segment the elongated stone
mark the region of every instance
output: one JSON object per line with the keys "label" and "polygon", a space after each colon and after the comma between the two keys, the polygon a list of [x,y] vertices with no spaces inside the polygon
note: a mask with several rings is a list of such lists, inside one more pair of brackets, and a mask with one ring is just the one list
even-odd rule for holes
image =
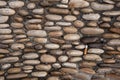
{"label": "elongated stone", "polygon": [[65,62],[69,59],[68,58],[67,56],[61,56],[57,58],[59,59],[58,60],[61,62]]}
{"label": "elongated stone", "polygon": [[21,72],[21,68],[11,68],[6,72],[11,73],[17,73]]}
{"label": "elongated stone", "polygon": [[64,63],[63,62],[62,66],[70,68],[77,68],[77,65],[75,63],[71,63],[68,62]]}
{"label": "elongated stone", "polygon": [[38,9],[34,9],[32,12],[35,14],[43,14],[44,13],[44,9],[42,8]]}
{"label": "elongated stone", "polygon": [[61,31],[51,31],[53,32],[49,32],[48,35],[51,37],[59,37],[63,35],[63,32]]}
{"label": "elongated stone", "polygon": [[98,11],[105,10],[110,10],[115,7],[113,6],[115,5],[107,4],[101,4],[96,2],[92,2],[91,5],[91,7],[95,10],[100,10]]}
{"label": "elongated stone", "polygon": [[9,53],[9,50],[5,49],[0,49],[0,53]]}
{"label": "elongated stone", "polygon": [[69,14],[69,10],[67,9],[54,8],[50,8],[49,11],[50,13],[61,14]]}
{"label": "elongated stone", "polygon": [[0,23],[4,23],[8,21],[9,17],[7,16],[0,16]]}
{"label": "elongated stone", "polygon": [[24,6],[24,2],[22,1],[12,1],[8,3],[11,8],[20,8]]}
{"label": "elongated stone", "polygon": [[52,76],[47,79],[48,80],[60,80],[59,77],[53,76]]}
{"label": "elongated stone", "polygon": [[104,33],[104,30],[100,28],[82,28],[81,31],[83,34],[90,35],[98,35]]}
{"label": "elongated stone", "polygon": [[15,43],[11,45],[11,49],[15,50],[24,49],[25,48],[24,44],[16,43]]}
{"label": "elongated stone", "polygon": [[20,59],[17,57],[8,57],[0,59],[0,63],[7,63],[16,62]]}
{"label": "elongated stone", "polygon": [[56,22],[57,25],[62,26],[70,26],[73,25],[69,22]]}
{"label": "elongated stone", "polygon": [[110,31],[116,33],[120,34],[120,28],[111,28]]}
{"label": "elongated stone", "polygon": [[18,74],[11,74],[6,77],[8,79],[16,79],[23,78],[28,76],[29,75],[24,73],[20,73]]}
{"label": "elongated stone", "polygon": [[43,77],[47,76],[47,72],[43,71],[39,72],[33,72],[30,74],[34,77]]}
{"label": "elongated stone", "polygon": [[11,16],[9,15],[14,15],[15,13],[16,12],[12,9],[6,8],[1,8],[0,10],[0,14],[2,15]]}
{"label": "elongated stone", "polygon": [[62,68],[59,70],[66,73],[73,74],[78,73],[78,70],[77,69],[69,68]]}
{"label": "elongated stone", "polygon": [[62,16],[53,14],[50,14],[46,15],[46,18],[49,20],[57,21],[62,19]]}
{"label": "elongated stone", "polygon": [[63,28],[64,32],[69,33],[76,33],[77,31],[78,30],[74,27],[65,27]]}
{"label": "elongated stone", "polygon": [[98,40],[100,39],[97,37],[83,37],[81,40],[82,42],[87,43],[92,43],[97,41]]}
{"label": "elongated stone", "polygon": [[111,16],[116,16],[120,15],[120,11],[106,11],[102,13],[104,14],[102,15]]}
{"label": "elongated stone", "polygon": [[81,0],[70,0],[69,5],[72,9],[72,7],[75,8],[81,8],[89,6],[89,3],[87,1]]}
{"label": "elongated stone", "polygon": [[73,21],[77,19],[76,17],[71,15],[68,15],[64,17],[64,20],[67,21]]}
{"label": "elongated stone", "polygon": [[39,57],[37,53],[26,53],[28,54],[24,54],[22,57],[22,58],[27,59],[34,59]]}
{"label": "elongated stone", "polygon": [[78,50],[69,50],[67,53],[68,56],[79,56],[83,55],[83,52]]}
{"label": "elongated stone", "polygon": [[100,17],[100,15],[96,13],[92,13],[88,14],[84,14],[82,17],[86,20],[98,20]]}
{"label": "elongated stone", "polygon": [[32,23],[30,24],[35,23],[40,23],[41,21],[41,19],[31,19],[26,22],[27,23]]}
{"label": "elongated stone", "polygon": [[45,38],[34,38],[34,41],[38,43],[47,43],[47,39]]}
{"label": "elongated stone", "polygon": [[7,2],[5,1],[0,1],[0,7],[3,7],[7,5]]}
{"label": "elongated stone", "polygon": [[43,37],[47,36],[47,35],[46,31],[42,30],[29,30],[27,33],[28,36],[37,37]]}
{"label": "elongated stone", "polygon": [[107,44],[111,46],[120,46],[120,39],[114,39],[110,40]]}
{"label": "elongated stone", "polygon": [[70,41],[79,40],[80,39],[80,35],[76,34],[66,34],[64,37],[64,39]]}
{"label": "elongated stone", "polygon": [[33,65],[40,64],[40,61],[38,60],[26,60],[23,62],[24,64]]}
{"label": "elongated stone", "polygon": [[42,70],[49,71],[51,69],[51,65],[39,64],[41,65],[37,65],[34,67],[38,70]]}
{"label": "elongated stone", "polygon": [[10,34],[12,32],[11,29],[0,29],[0,34]]}
{"label": "elongated stone", "polygon": [[88,54],[89,53],[101,54],[105,52],[104,51],[103,49],[95,48],[91,48],[88,50]]}
{"label": "elongated stone", "polygon": [[118,34],[111,33],[107,33],[102,36],[105,38],[120,38],[120,35]]}
{"label": "elongated stone", "polygon": [[50,44],[46,44],[45,47],[48,49],[58,49],[60,46],[58,44],[48,43]]}

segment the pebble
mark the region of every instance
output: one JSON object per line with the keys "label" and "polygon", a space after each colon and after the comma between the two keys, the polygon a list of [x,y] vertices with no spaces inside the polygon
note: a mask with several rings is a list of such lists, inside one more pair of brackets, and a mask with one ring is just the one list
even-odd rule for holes
{"label": "pebble", "polygon": [[61,68],[60,71],[68,74],[73,74],[78,73],[78,70],[77,69],[69,68]]}
{"label": "pebble", "polygon": [[[10,34],[12,31],[11,29],[0,29],[0,34]],[[1,36],[2,35],[0,35],[0,36]]]}
{"label": "pebble", "polygon": [[102,13],[104,14],[102,15],[112,16],[116,16],[120,15],[120,11],[106,11]]}
{"label": "pebble", "polygon": [[56,58],[54,56],[46,54],[45,54],[43,55],[42,55],[40,59],[42,61],[40,62],[47,63],[52,63],[56,62]]}
{"label": "pebble", "polygon": [[71,15],[68,15],[64,17],[64,20],[67,21],[73,21],[77,19],[76,17]]}
{"label": "pebble", "polygon": [[114,5],[108,4],[101,4],[96,2],[92,2],[91,5],[91,7],[95,10],[100,10],[98,11],[105,10],[110,10],[114,8]]}
{"label": "pebble", "polygon": [[15,10],[7,8],[2,8],[1,7],[0,12],[1,15],[10,16],[15,14]]}
{"label": "pebble", "polygon": [[113,70],[110,68],[99,68],[97,71],[97,72],[102,74],[105,73],[109,73]]}
{"label": "pebble", "polygon": [[26,77],[29,75],[24,73],[20,73],[18,74],[11,74],[6,77],[8,79],[17,79],[20,78],[18,79]]}
{"label": "pebble", "polygon": [[98,35],[104,33],[104,30],[100,28],[91,28],[85,27],[87,28],[82,28],[81,31],[81,33],[88,35]]}
{"label": "pebble", "polygon": [[83,54],[83,52],[79,50],[69,50],[68,52],[67,50],[67,55],[70,56],[82,56]]}
{"label": "pebble", "polygon": [[73,57],[69,59],[69,62],[74,62],[72,63],[82,61],[82,58],[80,57]]}
{"label": "pebble", "polygon": [[16,62],[20,59],[17,57],[4,57],[6,58],[1,58],[0,61],[0,63],[7,63]]}
{"label": "pebble", "polygon": [[90,48],[89,50],[88,48],[88,53],[91,53],[100,54],[104,53],[104,50],[103,49],[95,48]]}
{"label": "pebble", "polygon": [[48,80],[60,80],[59,77],[53,76],[52,76],[47,79]]}
{"label": "pebble", "polygon": [[69,12],[69,10],[67,9],[53,8],[49,8],[49,12],[51,13],[58,14],[68,14]]}
{"label": "pebble", "polygon": [[59,37],[63,35],[63,32],[61,31],[51,31],[53,32],[49,32],[48,35],[51,37]]}
{"label": "pebble", "polygon": [[28,3],[27,6],[28,9],[34,9],[36,7],[35,3]]}
{"label": "pebble", "polygon": [[51,66],[54,66],[52,67],[56,69],[61,68],[61,65],[59,63],[55,63]]}
{"label": "pebble", "polygon": [[81,20],[76,20],[76,22],[75,20],[73,24],[77,27],[80,28],[84,26],[84,22],[80,21]]}
{"label": "pebble", "polygon": [[21,68],[10,68],[9,70],[8,68],[8,73],[17,73],[21,72]]}
{"label": "pebble", "polygon": [[40,61],[38,60],[33,59],[35,60],[25,60],[23,63],[23,64],[34,65],[40,64]]}
{"label": "pebble", "polygon": [[107,44],[111,46],[120,46],[120,39],[114,39],[110,40]]}
{"label": "pebble", "polygon": [[34,38],[34,41],[38,43],[47,43],[47,38]]}
{"label": "pebble", "polygon": [[11,66],[11,64],[7,63],[9,64],[3,64],[1,68],[4,70],[10,68]]}
{"label": "pebble", "polygon": [[80,39],[80,35],[76,34],[66,34],[65,36],[64,34],[64,39],[70,41],[79,40]]}
{"label": "pebble", "polygon": [[21,23],[11,23],[11,26],[14,28],[23,28],[24,25]]}
{"label": "pebble", "polygon": [[57,21],[61,20],[62,18],[63,17],[59,15],[49,14],[47,15],[46,16],[46,17],[48,20]]}
{"label": "pebble", "polygon": [[72,9],[72,7],[75,8],[79,8],[88,7],[89,5],[89,3],[87,1],[83,0],[70,0],[69,5]]}
{"label": "pebble", "polygon": [[24,59],[34,59],[39,57],[37,53],[28,53],[26,54],[25,54],[21,57]]}
{"label": "pebble", "polygon": [[11,49],[16,50],[24,49],[25,48],[24,44],[16,43],[15,43],[11,45]]}
{"label": "pebble", "polygon": [[24,6],[24,2],[22,1],[12,1],[8,3],[11,8],[20,8]]}
{"label": "pebble", "polygon": [[66,62],[62,64],[62,66],[70,68],[77,68],[77,65],[74,63],[73,63]]}
{"label": "pebble", "polygon": [[3,7],[7,5],[6,1],[0,1],[0,7]]}
{"label": "pebble", "polygon": [[87,60],[90,61],[88,60],[93,61],[102,61],[102,59],[99,55],[93,54],[88,54],[83,56],[85,60]]}
{"label": "pebble", "polygon": [[35,14],[39,14],[39,15],[44,13],[44,9],[42,8],[38,9],[34,9],[32,12]]}
{"label": "pebble", "polygon": [[120,34],[120,28],[111,28],[110,31],[116,33]]}
{"label": "pebble", "polygon": [[78,30],[74,27],[65,27],[63,28],[64,32],[69,33],[76,33]]}
{"label": "pebble", "polygon": [[81,17],[83,17],[83,19],[88,20],[99,20],[100,16],[99,14],[95,13],[91,13],[89,14],[85,14]]}
{"label": "pebble", "polygon": [[56,22],[56,25],[63,26],[71,26],[71,23],[69,22]]}
{"label": "pebble", "polygon": [[79,72],[83,72],[89,74],[95,74],[95,71],[93,69],[87,68],[83,68],[79,70],[81,71]]}
{"label": "pebble", "polygon": [[34,77],[45,77],[47,74],[47,72],[43,71],[39,72],[33,72],[30,74]]}
{"label": "pebble", "polygon": [[36,65],[35,68],[38,70],[42,70],[49,71],[51,69],[51,65],[39,64],[40,65]]}
{"label": "pebble", "polygon": [[40,23],[41,23],[41,19],[31,19],[26,22],[27,23],[32,23],[30,24],[37,23],[35,24]]}
{"label": "pebble", "polygon": [[87,43],[92,43],[98,41],[100,39],[97,37],[83,37],[81,40],[82,42]]}
{"label": "pebble", "polygon": [[9,17],[7,16],[0,16],[0,23],[4,23],[8,21]]}
{"label": "pebble", "polygon": [[58,44],[48,43],[50,44],[46,44],[45,47],[48,49],[58,49],[60,46]]}
{"label": "pebble", "polygon": [[120,38],[120,35],[111,33],[107,33],[102,36],[105,38]]}
{"label": "pebble", "polygon": [[5,49],[0,49],[0,53],[5,54],[11,52],[9,50]]}
{"label": "pebble", "polygon": [[37,30],[42,29],[42,28],[40,24],[30,24],[26,25],[26,28],[29,30]]}
{"label": "pebble", "polygon": [[58,60],[61,62],[65,62],[69,59],[68,58],[67,56],[61,56],[57,58],[59,59]]}
{"label": "pebble", "polygon": [[28,36],[35,37],[46,37],[47,35],[46,31],[42,30],[29,30],[27,33]]}

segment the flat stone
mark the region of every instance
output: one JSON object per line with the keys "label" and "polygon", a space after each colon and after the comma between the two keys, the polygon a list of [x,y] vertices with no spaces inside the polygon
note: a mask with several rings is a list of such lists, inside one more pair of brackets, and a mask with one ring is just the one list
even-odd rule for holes
{"label": "flat stone", "polygon": [[110,28],[110,31],[116,33],[120,34],[120,28]]}
{"label": "flat stone", "polygon": [[92,43],[97,41],[98,40],[100,39],[97,37],[84,37],[80,40],[84,43]]}
{"label": "flat stone", "polygon": [[29,30],[27,33],[28,36],[35,37],[46,37],[47,35],[46,31],[42,30]]}
{"label": "flat stone", "polygon": [[99,68],[97,71],[97,72],[102,74],[105,73],[109,73],[113,70],[110,68]]}
{"label": "flat stone", "polygon": [[111,16],[116,16],[120,15],[120,11],[106,11],[102,13],[104,14],[102,15]]}
{"label": "flat stone", "polygon": [[63,26],[71,26],[73,24],[69,22],[56,22],[56,25]]}
{"label": "flat stone", "polygon": [[9,17],[7,16],[0,16],[0,23],[4,23],[8,21]]}
{"label": "flat stone", "polygon": [[34,41],[38,43],[47,43],[47,38],[34,38]]}
{"label": "flat stone", "polygon": [[53,32],[49,32],[48,35],[48,36],[53,37],[59,37],[63,35],[63,31],[51,31]]}
{"label": "flat stone", "polygon": [[11,49],[16,50],[24,49],[25,48],[24,44],[16,43],[15,43],[11,45]]}
{"label": "flat stone", "polygon": [[87,28],[82,28],[81,31],[81,33],[88,35],[98,35],[104,33],[104,30],[100,28],[89,28],[85,27]]}
{"label": "flat stone", "polygon": [[10,68],[10,70],[9,68],[7,72],[10,73],[17,73],[21,72],[21,68]]}
{"label": "flat stone", "polygon": [[75,20],[77,21],[73,21],[75,22],[73,23],[76,27],[80,28],[84,26],[84,22],[79,20]]}
{"label": "flat stone", "polygon": [[106,38],[120,38],[120,35],[118,34],[111,33],[110,33],[103,34],[103,37]]}
{"label": "flat stone", "polygon": [[73,63],[66,62],[61,65],[64,67],[73,68],[77,68],[77,65],[74,63]]}
{"label": "flat stone", "polygon": [[28,3],[27,6],[28,9],[34,9],[36,7],[35,3]]}
{"label": "flat stone", "polygon": [[[10,25],[5,23],[1,24],[0,23],[0,28],[6,28],[10,27]],[[2,20],[3,20],[3,19],[2,18]]]}
{"label": "flat stone", "polygon": [[34,77],[43,77],[47,76],[47,72],[43,71],[39,72],[33,72],[30,74]]}
{"label": "flat stone", "polygon": [[64,34],[64,39],[70,41],[79,40],[80,39],[80,35],[76,34],[66,34],[65,36]]}
{"label": "flat stone", "polygon": [[44,63],[52,63],[56,62],[56,58],[54,56],[46,54],[45,54],[41,56],[40,60]]}
{"label": "flat stone", "polygon": [[9,34],[13,31],[11,29],[0,29],[0,34]]}
{"label": "flat stone", "polygon": [[20,8],[24,6],[24,2],[22,1],[12,1],[8,3],[11,8]]}
{"label": "flat stone", "polygon": [[48,20],[57,21],[62,19],[62,16],[61,15],[49,14],[45,16]]}
{"label": "flat stone", "polygon": [[64,20],[67,21],[73,21],[77,19],[75,16],[71,15],[68,15],[64,17]]}
{"label": "flat stone", "polygon": [[10,51],[6,49],[0,49],[0,53],[9,53]]}
{"label": "flat stone", "polygon": [[51,65],[39,64],[40,65],[36,65],[35,68],[38,70],[42,70],[49,71],[51,69]]}
{"label": "flat stone", "polygon": [[6,8],[1,8],[0,10],[0,14],[3,15],[8,16],[16,14],[14,13],[16,12],[12,9]]}
{"label": "flat stone", "polygon": [[3,7],[7,5],[7,2],[5,1],[0,1],[0,7]]}
{"label": "flat stone", "polygon": [[50,77],[49,76],[47,80],[60,80],[59,77],[53,76]]}
{"label": "flat stone", "polygon": [[99,55],[93,54],[86,54],[88,55],[84,55],[83,57],[85,60],[96,61],[102,61],[102,59]]}
{"label": "flat stone", "polygon": [[92,13],[88,14],[83,14],[82,18],[83,16],[83,19],[88,20],[99,20],[100,16],[99,14],[95,13]]}
{"label": "flat stone", "polygon": [[29,53],[25,54],[21,57],[24,59],[34,59],[39,57],[40,56],[36,53]]}
{"label": "flat stone", "polygon": [[69,50],[68,52],[67,50],[67,55],[70,56],[79,56],[83,55],[83,52],[79,50]]}
{"label": "flat stone", "polygon": [[[70,0],[69,5],[71,7],[77,8],[81,8],[89,6],[89,3],[87,1],[83,0]],[[73,5],[74,5],[74,6],[73,7]]]}
{"label": "flat stone", "polygon": [[26,27],[28,30],[38,30],[42,28],[40,24],[27,24]]}
{"label": "flat stone", "polygon": [[49,8],[49,12],[51,13],[60,14],[69,14],[69,10],[67,9],[54,8]]}
{"label": "flat stone", "polygon": [[69,68],[61,68],[60,71],[65,73],[72,74],[78,73],[78,70],[77,69]]}
{"label": "flat stone", "polygon": [[108,4],[101,4],[96,2],[92,2],[91,5],[91,7],[95,10],[100,10],[98,11],[105,10],[110,10],[114,8],[114,5]]}
{"label": "flat stone", "polygon": [[0,63],[7,63],[16,62],[20,59],[17,57],[4,57],[6,58],[1,58],[0,61]]}
{"label": "flat stone", "polygon": [[83,68],[79,70],[81,71],[79,72],[83,72],[89,74],[93,74],[91,75],[95,74],[95,71],[93,69],[87,68]]}
{"label": "flat stone", "polygon": [[32,23],[30,24],[35,23],[41,23],[41,19],[29,19],[29,21],[28,19],[26,23]]}
{"label": "flat stone", "polygon": [[20,73],[18,74],[11,74],[6,77],[8,79],[14,79],[23,78],[28,76],[29,75],[24,73]]}
{"label": "flat stone", "polygon": [[41,9],[34,9],[32,12],[35,14],[39,14],[39,15],[44,13],[44,8],[39,8]]}
{"label": "flat stone", "polygon": [[111,46],[120,46],[120,39],[114,39],[110,40],[107,44]]}
{"label": "flat stone", "polygon": [[88,48],[88,53],[91,53],[100,54],[104,53],[104,50],[103,49],[95,48],[90,48],[89,50]]}
{"label": "flat stone", "polygon": [[74,62],[72,63],[82,61],[82,58],[80,57],[73,57],[69,59],[69,62]]}
{"label": "flat stone", "polygon": [[48,49],[58,49],[60,46],[58,44],[48,43],[50,44],[46,44],[45,47]]}
{"label": "flat stone", "polygon": [[76,33],[78,30],[74,27],[65,27],[63,28],[64,32],[69,33]]}
{"label": "flat stone", "polygon": [[66,62],[68,60],[68,56],[61,56],[57,58],[59,59],[58,60],[61,62]]}
{"label": "flat stone", "polygon": [[26,60],[22,63],[24,64],[33,65],[40,64],[40,61],[38,60],[33,59],[35,60]]}

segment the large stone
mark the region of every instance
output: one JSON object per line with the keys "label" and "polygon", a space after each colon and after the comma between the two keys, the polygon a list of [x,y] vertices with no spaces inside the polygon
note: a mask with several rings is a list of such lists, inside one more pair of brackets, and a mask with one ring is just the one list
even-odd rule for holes
{"label": "large stone", "polygon": [[83,14],[82,18],[83,16],[83,19],[88,20],[99,20],[100,16],[99,14],[95,13],[92,13],[88,14]]}
{"label": "large stone", "polygon": [[80,39],[80,35],[76,34],[66,34],[64,37],[64,39],[70,41],[79,40]]}
{"label": "large stone", "polygon": [[7,5],[7,2],[5,1],[0,1],[0,7],[3,7]]}
{"label": "large stone", "polygon": [[16,62],[20,59],[17,57],[8,57],[0,59],[0,63],[7,63]]}
{"label": "large stone", "polygon": [[8,79],[18,79],[23,78],[28,76],[29,75],[24,73],[20,73],[18,74],[11,74],[6,77]]}
{"label": "large stone", "polygon": [[57,21],[62,19],[62,16],[53,14],[50,14],[46,15],[46,18],[49,20]]}
{"label": "large stone", "polygon": [[48,49],[58,49],[60,46],[58,44],[48,43],[50,44],[46,44],[45,47]]}
{"label": "large stone", "polygon": [[15,14],[15,10],[8,8],[1,8],[0,10],[0,14],[2,15],[11,16],[9,15],[14,15]]}
{"label": "large stone", "polygon": [[34,59],[39,57],[37,53],[28,53],[26,54],[25,54],[21,57],[24,59]]}
{"label": "large stone", "polygon": [[22,1],[12,1],[8,3],[11,8],[20,8],[24,6],[24,2]]}
{"label": "large stone", "polygon": [[30,74],[34,77],[43,77],[47,76],[47,72],[43,71],[39,72],[33,72]]}
{"label": "large stone", "polygon": [[111,46],[120,46],[120,39],[114,39],[110,40],[107,44]]}
{"label": "large stone", "polygon": [[12,32],[11,29],[0,29],[0,34],[10,34]]}
{"label": "large stone", "polygon": [[7,16],[0,16],[0,23],[4,23],[8,21],[9,17]]}
{"label": "large stone", "polygon": [[88,48],[88,53],[91,53],[100,54],[104,53],[104,50],[103,49],[95,48],[90,48],[89,50]]}
{"label": "large stone", "polygon": [[70,56],[79,56],[83,55],[83,52],[78,50],[69,50],[68,52],[67,50],[67,55]]}

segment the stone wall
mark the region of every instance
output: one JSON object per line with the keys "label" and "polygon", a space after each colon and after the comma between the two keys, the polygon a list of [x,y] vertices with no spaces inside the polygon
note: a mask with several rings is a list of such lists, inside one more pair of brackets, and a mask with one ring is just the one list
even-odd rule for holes
{"label": "stone wall", "polygon": [[120,80],[120,0],[0,0],[0,65],[0,80]]}

